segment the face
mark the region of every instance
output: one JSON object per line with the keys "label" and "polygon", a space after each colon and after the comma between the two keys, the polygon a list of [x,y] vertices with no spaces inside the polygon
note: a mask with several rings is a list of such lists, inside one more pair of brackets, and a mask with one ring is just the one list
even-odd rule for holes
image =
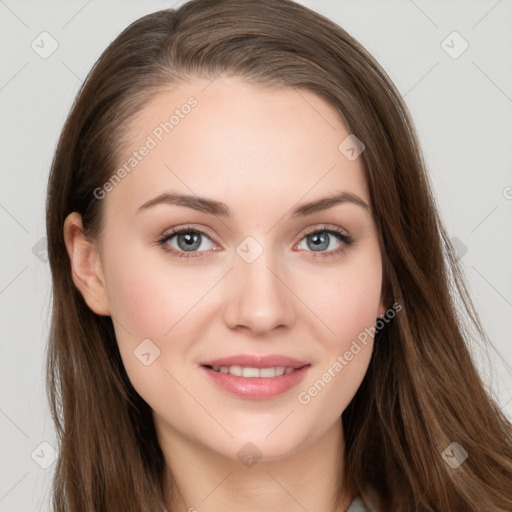
{"label": "face", "polygon": [[[350,159],[337,147],[350,135],[334,108],[310,91],[257,87],[237,78],[218,78],[211,83],[200,80],[159,94],[130,122],[130,144],[126,143],[118,165],[126,169],[96,193],[104,203],[104,228],[98,244],[97,280],[84,296],[93,310],[112,315],[121,356],[133,386],[153,410],[159,437],[188,442],[234,460],[247,442],[254,443],[264,460],[283,458],[322,437],[338,420],[362,381],[370,359],[373,342],[367,331],[384,312],[381,300],[382,267],[378,236],[371,209],[361,158]],[[300,207],[336,195],[340,201],[309,208]]]}

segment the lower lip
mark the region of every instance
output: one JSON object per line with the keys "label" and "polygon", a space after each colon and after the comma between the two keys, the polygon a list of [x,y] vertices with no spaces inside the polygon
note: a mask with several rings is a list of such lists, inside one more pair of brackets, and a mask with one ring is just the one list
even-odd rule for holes
{"label": "lower lip", "polygon": [[277,396],[287,391],[300,383],[305,377],[309,369],[310,365],[306,365],[288,374],[284,374],[280,376],[264,378],[254,377],[241,377],[226,373],[219,372],[204,366],[200,366],[218,386],[234,395],[244,398],[258,400],[263,400]]}

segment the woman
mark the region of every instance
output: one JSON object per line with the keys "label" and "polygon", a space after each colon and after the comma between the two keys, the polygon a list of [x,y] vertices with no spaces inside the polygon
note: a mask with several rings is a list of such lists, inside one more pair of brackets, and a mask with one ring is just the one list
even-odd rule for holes
{"label": "woman", "polygon": [[[400,95],[374,59],[341,28],[305,7],[286,0],[194,0],[175,10],[160,11],[137,20],[115,39],[98,60],[78,94],[59,141],[50,175],[47,204],[48,253],[53,277],[53,313],[47,363],[49,399],[61,444],[52,493],[55,511],[264,510],[495,511],[512,510],[512,427],[487,392],[469,355],[470,329],[485,339],[434,203],[414,128]],[[457,307],[465,310],[468,324],[463,324]]]}

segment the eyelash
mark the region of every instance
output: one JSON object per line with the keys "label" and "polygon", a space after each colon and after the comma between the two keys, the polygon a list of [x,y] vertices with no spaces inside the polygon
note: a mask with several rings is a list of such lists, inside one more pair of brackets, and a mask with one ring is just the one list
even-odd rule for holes
{"label": "eyelash", "polygon": [[[350,236],[344,233],[341,229],[333,228],[328,225],[323,225],[319,227],[310,228],[302,235],[301,240],[312,234],[323,233],[327,233],[335,236],[342,244],[340,248],[326,252],[320,253],[316,253],[313,251],[301,250],[301,252],[309,253],[309,257],[314,258],[318,257],[327,258],[337,256],[344,252],[352,245],[355,240]],[[209,251],[200,251],[196,253],[193,252],[179,251],[167,244],[170,239],[177,235],[190,232],[203,235],[211,239],[212,237],[205,232],[189,225],[181,228],[173,229],[164,233],[157,241],[164,251],[168,252],[179,258],[201,258],[206,256],[204,253]]]}

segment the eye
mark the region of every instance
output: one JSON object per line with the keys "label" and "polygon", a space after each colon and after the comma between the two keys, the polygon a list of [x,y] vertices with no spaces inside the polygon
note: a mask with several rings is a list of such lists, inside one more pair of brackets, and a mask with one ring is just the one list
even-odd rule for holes
{"label": "eye", "polygon": [[[196,256],[192,254],[195,252],[202,252],[211,248],[203,243],[205,239],[211,240],[207,234],[202,231],[187,225],[186,227],[172,230],[162,235],[158,242],[164,249],[180,257],[190,258],[191,257],[201,257],[202,255]],[[201,247],[205,250],[198,251]]]}
{"label": "eye", "polygon": [[[157,242],[163,249],[179,257],[192,258],[205,256],[203,253],[209,250],[219,250],[219,246],[212,242],[210,236],[201,230],[190,226],[186,226],[181,228],[173,229],[163,234]],[[309,229],[303,236],[300,244],[296,246],[303,252],[302,240],[305,240],[307,247],[305,251],[308,257],[331,257],[342,253],[354,242],[353,238],[339,228],[334,228],[328,225]],[[337,241],[339,246],[333,249],[331,245],[334,236]],[[331,250],[326,251],[330,246]],[[203,243],[208,240],[209,242]]]}
{"label": "eye", "polygon": [[[306,243],[306,249],[314,248],[309,252],[308,256],[313,258],[318,256],[325,257],[335,256],[345,251],[354,241],[349,235],[339,228],[334,228],[328,225],[314,228],[308,230],[303,237]],[[338,242],[338,247],[326,252],[324,251],[332,245],[330,244],[334,236]],[[300,248],[300,244],[296,247]]]}

